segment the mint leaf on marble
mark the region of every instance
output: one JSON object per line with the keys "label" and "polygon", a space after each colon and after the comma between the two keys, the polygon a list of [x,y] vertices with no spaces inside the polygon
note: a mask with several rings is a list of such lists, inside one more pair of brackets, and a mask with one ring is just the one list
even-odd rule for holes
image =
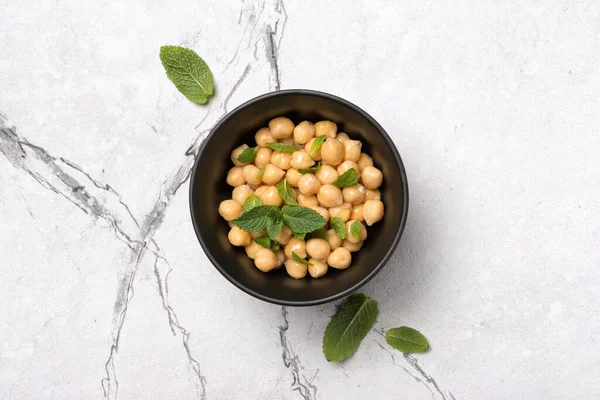
{"label": "mint leaf on marble", "polygon": [[429,349],[429,344],[426,338],[418,331],[409,327],[404,326],[397,328],[392,328],[386,332],[386,340],[389,345],[404,353],[423,353]]}
{"label": "mint leaf on marble", "polygon": [[358,185],[358,175],[354,168],[351,168],[345,172],[334,181],[332,184],[340,188],[343,188]]}
{"label": "mint leaf on marble", "polygon": [[298,206],[293,206],[285,205],[282,210],[285,224],[291,229],[294,234],[304,234],[312,232],[325,226],[327,221],[318,213],[308,207]]}
{"label": "mint leaf on marble", "polygon": [[213,78],[210,69],[203,59],[192,50],[183,47],[175,46],[162,46],[160,50],[160,59],[168,77],[182,94],[191,101],[200,104],[205,104],[214,92]]}

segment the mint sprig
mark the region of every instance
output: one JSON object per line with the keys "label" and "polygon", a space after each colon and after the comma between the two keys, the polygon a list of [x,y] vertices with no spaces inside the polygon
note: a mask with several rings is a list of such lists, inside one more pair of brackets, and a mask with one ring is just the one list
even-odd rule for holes
{"label": "mint sprig", "polygon": [[270,142],[266,144],[268,145],[267,146],[276,151],[292,153],[298,151],[296,147],[282,143],[274,142]]}
{"label": "mint sprig", "polygon": [[269,220],[274,218],[272,216],[280,212],[279,208],[275,206],[265,205],[259,205],[245,212],[239,217],[231,222],[242,230],[249,232],[259,232],[266,228]]}
{"label": "mint sprig", "polygon": [[423,353],[429,349],[429,344],[426,338],[418,331],[409,327],[404,326],[397,328],[392,328],[386,332],[386,340],[389,345],[404,353]]}
{"label": "mint sprig", "polygon": [[273,240],[268,236],[262,236],[254,239],[255,242],[263,247],[264,247],[271,250],[279,250],[280,246],[279,243],[274,240]]}
{"label": "mint sprig", "polygon": [[246,212],[256,207],[263,205],[263,203],[259,196],[253,194],[248,197],[245,201],[243,205],[243,210]]}
{"label": "mint sprig", "polygon": [[339,217],[335,217],[330,220],[330,223],[336,234],[336,235],[342,239],[346,239],[346,225],[344,221]]}
{"label": "mint sprig", "polygon": [[303,169],[299,169],[298,172],[300,172],[302,174],[309,174],[307,173],[313,174],[317,172],[321,169],[321,165],[320,163],[312,167]]}
{"label": "mint sprig", "polygon": [[320,148],[324,142],[327,138],[327,136],[325,135],[321,135],[317,137],[316,137],[312,144],[310,148],[309,155],[312,159],[313,158],[315,154]]}
{"label": "mint sprig", "polygon": [[253,162],[256,156],[258,150],[258,146],[254,147],[249,147],[243,150],[240,154],[237,159],[240,163],[249,163]]}
{"label": "mint sprig", "polygon": [[183,47],[175,46],[162,46],[160,50],[160,59],[168,77],[182,94],[191,101],[200,104],[205,104],[214,92],[213,78],[210,69],[203,59],[192,50]]}
{"label": "mint sprig", "polygon": [[329,239],[327,230],[325,228],[321,228],[311,232],[311,236],[314,238],[317,238],[322,239],[328,241],[328,239]]}
{"label": "mint sprig", "polygon": [[262,176],[263,176],[266,169],[266,164],[262,166],[258,174],[257,175],[257,179],[262,178]]}
{"label": "mint sprig", "polygon": [[306,260],[302,258],[293,251],[292,252],[292,256],[293,260],[300,263],[308,266],[313,265],[307,261]]}
{"label": "mint sprig", "polygon": [[279,195],[287,205],[298,206],[298,204],[294,199],[294,194],[292,189],[286,179],[281,180],[276,186]]}
{"label": "mint sprig", "polygon": [[361,227],[360,222],[356,221],[354,221],[350,226],[350,232],[352,236],[356,239],[359,239],[361,230]]}
{"label": "mint sprig", "polygon": [[282,210],[285,224],[292,230],[294,234],[304,234],[312,232],[325,226],[327,221],[317,212],[307,207],[299,206],[293,206],[285,205]]}
{"label": "mint sprig", "polygon": [[279,208],[276,207],[268,211],[266,227],[267,233],[272,240],[275,240],[279,234],[282,228],[283,224],[283,216]]}
{"label": "mint sprig", "polygon": [[358,185],[358,175],[354,168],[351,168],[345,172],[334,181],[332,184],[340,188],[343,188]]}

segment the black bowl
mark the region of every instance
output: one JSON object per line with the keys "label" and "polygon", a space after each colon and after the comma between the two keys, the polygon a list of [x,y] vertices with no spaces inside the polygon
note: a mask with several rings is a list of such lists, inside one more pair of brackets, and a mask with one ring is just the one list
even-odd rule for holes
{"label": "black bowl", "polygon": [[[190,187],[190,206],[193,225],[198,238],[207,256],[221,274],[236,286],[251,295],[263,300],[281,305],[300,306],[316,305],[334,300],[350,294],[374,277],[385,264],[398,244],[406,222],[408,209],[408,189],[406,173],[402,161],[394,144],[382,127],[367,113],[350,102],[329,94],[308,90],[286,90],[262,95],[250,100],[229,113],[213,128],[201,147],[192,172]],[[360,251],[353,254],[352,265],[346,270],[329,269],[326,275],[317,279],[308,278],[296,280],[288,276],[284,268],[267,273],[259,271],[247,256],[243,248],[236,248],[229,243],[227,236],[230,227],[217,213],[220,202],[231,197],[232,188],[226,184],[227,171],[232,167],[230,152],[241,144],[255,145],[254,135],[258,129],[268,125],[268,120],[278,116],[286,116],[296,123],[306,120],[314,122],[321,120],[330,120],[338,123],[338,132],[346,132],[351,138],[361,140],[363,144],[363,151],[373,158],[375,166],[382,170],[384,179],[381,189],[385,210],[383,220],[368,228],[368,237]]]}

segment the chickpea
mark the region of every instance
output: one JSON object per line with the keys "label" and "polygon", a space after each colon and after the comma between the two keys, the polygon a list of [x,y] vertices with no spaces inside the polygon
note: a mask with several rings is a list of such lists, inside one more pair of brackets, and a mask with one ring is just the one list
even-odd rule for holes
{"label": "chickpea", "polygon": [[323,206],[328,207],[332,207],[339,206],[343,203],[343,199],[342,192],[339,188],[330,184],[326,184],[321,186],[317,195],[317,199]]}
{"label": "chickpea", "polygon": [[297,202],[298,202],[300,206],[309,207],[315,207],[319,205],[319,201],[315,195],[306,196],[302,194],[299,194],[298,197]]}
{"label": "chickpea", "polygon": [[231,228],[228,234],[228,238],[231,244],[235,246],[249,246],[252,240],[250,233],[242,230],[236,226]]}
{"label": "chickpea", "polygon": [[302,174],[295,169],[291,168],[286,173],[285,178],[289,184],[293,187],[297,187],[299,181],[303,174]]}
{"label": "chickpea", "polygon": [[326,274],[328,270],[328,265],[324,262],[323,261],[312,258],[310,259],[309,260],[308,271],[312,278],[318,278]]}
{"label": "chickpea", "polygon": [[321,182],[317,179],[315,175],[311,174],[304,174],[301,178],[298,183],[298,188],[303,195],[307,196],[315,194],[318,192],[321,186]]}
{"label": "chickpea", "polygon": [[349,219],[352,211],[352,205],[349,203],[343,203],[342,205],[335,207],[333,207],[329,209],[330,217],[332,219],[336,217],[342,218],[341,219],[346,223]]}
{"label": "chickpea", "polygon": [[[316,139],[317,138],[314,138],[310,140],[309,141],[304,147],[304,149],[310,156],[310,153],[312,145]],[[319,150],[318,150],[311,155],[311,157],[314,161],[318,161],[321,160],[321,151],[319,147]]]}
{"label": "chickpea", "polygon": [[256,166],[260,168],[265,165],[267,165],[270,161],[272,156],[273,150],[267,147],[263,147],[265,148],[259,148],[256,155],[254,162]]}
{"label": "chickpea", "polygon": [[292,259],[288,259],[285,263],[285,267],[287,272],[289,276],[295,279],[301,279],[305,277],[308,269],[306,265],[298,262]]}
{"label": "chickpea", "polygon": [[276,139],[283,139],[291,137],[294,129],[294,125],[292,121],[285,117],[278,117],[271,120],[268,124],[272,134]]}
{"label": "chickpea", "polygon": [[329,216],[329,211],[325,208],[318,206],[311,206],[313,207],[309,207],[321,215],[325,220],[325,221],[329,221],[330,215]]}
{"label": "chickpea", "polygon": [[255,189],[255,190],[254,194],[259,197],[263,194],[266,189],[270,187],[267,185],[262,185]]}
{"label": "chickpea", "polygon": [[278,269],[284,262],[285,262],[286,258],[284,251],[281,249],[280,249],[275,252],[276,256],[277,264],[276,264]]}
{"label": "chickpea", "polygon": [[345,160],[356,162],[360,161],[362,142],[355,140],[349,140],[344,143],[344,154]]}
{"label": "chickpea", "polygon": [[283,199],[280,196],[276,187],[274,186],[270,186],[261,193],[260,197],[264,205],[270,205],[279,207],[283,203]]}
{"label": "chickpea", "polygon": [[302,258],[306,258],[307,254],[306,249],[306,244],[304,240],[295,237],[291,237],[284,250],[287,258],[292,258],[292,252],[295,252],[298,256]]}
{"label": "chickpea", "polygon": [[266,236],[267,234],[266,229],[261,231],[255,232],[250,232],[252,239],[257,239],[255,238]]}
{"label": "chickpea", "polygon": [[344,173],[350,169],[354,169],[356,173],[360,176],[360,171],[358,165],[353,161],[346,160],[341,164],[337,167],[337,171],[340,176]]}
{"label": "chickpea", "polygon": [[260,129],[259,129],[255,135],[255,140],[258,146],[262,148],[268,148],[266,143],[276,142],[277,140],[276,139],[271,132],[269,128],[265,127]]}
{"label": "chickpea", "polygon": [[295,142],[299,144],[306,144],[310,139],[314,137],[315,132],[315,128],[314,124],[308,121],[303,121],[294,128],[293,135]]}
{"label": "chickpea", "polygon": [[327,261],[328,265],[333,268],[340,269],[345,269],[349,267],[351,263],[352,257],[350,251],[344,247],[340,247],[335,250],[328,256]]}
{"label": "chickpea", "polygon": [[384,207],[383,203],[379,200],[367,200],[363,206],[363,213],[364,219],[368,226],[370,226],[379,221],[383,218],[384,211]]}
{"label": "chickpea", "polygon": [[310,158],[309,154],[305,151],[301,150],[295,152],[291,154],[291,161],[290,163],[292,168],[299,169],[303,169],[308,168],[315,164],[314,160]]}
{"label": "chickpea", "polygon": [[368,189],[377,189],[382,184],[383,176],[381,171],[375,167],[371,166],[366,166],[362,171],[361,177],[362,179],[362,184]]}
{"label": "chickpea", "polygon": [[365,194],[365,188],[361,184],[357,184],[357,185],[344,188],[342,191],[345,202],[351,203],[352,205],[356,205],[360,204],[364,202]]}
{"label": "chickpea", "polygon": [[268,185],[274,185],[283,179],[284,175],[285,175],[285,171],[276,166],[272,164],[267,164],[264,172],[262,177],[262,181]]}
{"label": "chickpea", "polygon": [[343,239],[342,247],[346,249],[350,252],[356,252],[360,250],[361,249],[364,242],[352,243],[345,239],[344,241]]}
{"label": "chickpea", "polygon": [[331,250],[329,246],[328,241],[318,238],[309,239],[306,243],[306,250],[309,256],[316,259],[322,260],[326,260],[329,255]]}
{"label": "chickpea", "polygon": [[347,134],[345,133],[339,133],[334,137],[337,139],[341,142],[345,144],[346,142],[351,140]]}
{"label": "chickpea", "polygon": [[235,166],[237,167],[232,167],[229,171],[226,180],[227,184],[234,187],[240,186],[246,183],[243,174],[243,167],[239,167]]}
{"label": "chickpea", "polygon": [[231,159],[234,165],[237,166],[243,166],[247,164],[248,163],[243,163],[239,161],[238,160],[239,155],[247,148],[249,147],[246,143],[235,148],[231,153]]}
{"label": "chickpea", "polygon": [[240,204],[234,200],[225,200],[220,203],[218,211],[221,216],[227,221],[231,221],[237,218],[241,215],[243,210]]}
{"label": "chickpea", "polygon": [[256,267],[263,272],[269,272],[277,267],[277,258],[276,254],[272,251],[263,247],[256,252],[254,262]]}
{"label": "chickpea", "polygon": [[327,231],[328,235],[328,242],[331,249],[334,250],[342,246],[342,239],[336,234],[334,229],[331,229]]}
{"label": "chickpea", "polygon": [[365,220],[363,212],[364,212],[363,204],[361,204],[353,207],[350,219],[355,220],[361,221],[361,222]]}
{"label": "chickpea", "polygon": [[329,184],[333,183],[337,178],[338,180],[339,175],[336,169],[333,167],[329,165],[323,165],[315,174],[322,184]]}
{"label": "chickpea", "polygon": [[232,199],[239,203],[242,207],[244,203],[247,199],[249,197],[253,194],[254,194],[254,190],[247,185],[240,185],[242,186],[235,187],[232,192]]}
{"label": "chickpea", "polygon": [[366,189],[365,198],[367,200],[381,200],[381,192],[377,189]]}
{"label": "chickpea", "polygon": [[243,175],[246,182],[252,185],[260,185],[261,181],[261,177],[259,177],[260,170],[257,166],[250,164],[243,167]]}
{"label": "chickpea", "polygon": [[350,220],[346,222],[346,238],[345,240],[351,243],[357,243],[361,241],[364,241],[367,237],[367,232],[365,226],[359,220],[358,222],[360,226],[360,231],[359,236],[360,237],[356,238],[351,234],[351,225],[357,220]]}
{"label": "chickpea", "polygon": [[337,131],[337,126],[334,122],[326,120],[324,121],[320,121],[315,124],[315,136],[318,136],[325,135],[332,138],[335,138]]}
{"label": "chickpea", "polygon": [[321,157],[324,162],[333,166],[337,166],[343,161],[344,157],[344,145],[338,140],[334,138],[328,138],[323,144],[320,149],[321,153]]}
{"label": "chickpea", "polygon": [[372,158],[368,155],[363,153],[362,152],[357,163],[361,171],[365,169],[365,167],[369,166],[373,166],[373,162]]}
{"label": "chickpea", "polygon": [[286,170],[290,168],[291,166],[290,162],[292,157],[292,154],[284,152],[274,151],[272,154],[271,159],[271,163],[276,166],[282,169]]}
{"label": "chickpea", "polygon": [[251,245],[246,246],[245,249],[246,253],[249,258],[254,259],[258,250],[265,248],[261,246],[260,245],[253,241],[249,244]]}
{"label": "chickpea", "polygon": [[297,148],[298,148],[298,144],[297,146],[293,138],[294,137],[288,137],[290,138],[281,139],[280,142],[287,145],[293,146]]}
{"label": "chickpea", "polygon": [[286,245],[290,240],[293,234],[292,230],[286,225],[284,224],[280,232],[276,237],[275,240],[282,245]]}

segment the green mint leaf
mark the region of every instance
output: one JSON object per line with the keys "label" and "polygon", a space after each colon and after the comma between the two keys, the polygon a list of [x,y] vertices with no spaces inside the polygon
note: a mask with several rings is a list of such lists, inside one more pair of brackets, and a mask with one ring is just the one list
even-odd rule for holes
{"label": "green mint leaf", "polygon": [[296,147],[282,143],[274,142],[270,142],[266,144],[268,145],[267,146],[276,151],[292,153],[298,151]]}
{"label": "green mint leaf", "polygon": [[263,247],[268,248],[266,249],[271,249],[272,242],[270,237],[266,236],[262,236],[254,239],[255,242]]}
{"label": "green mint leaf", "polygon": [[323,339],[323,352],[327,360],[331,362],[339,362],[351,356],[358,348],[360,344],[375,322],[378,315],[378,307],[376,302],[364,294],[359,293],[350,296],[343,303],[332,318],[325,331]]}
{"label": "green mint leaf", "polygon": [[289,228],[295,233],[307,233],[312,232],[325,226],[327,221],[317,212],[307,207],[286,205],[282,208],[284,221]]}
{"label": "green mint leaf", "polygon": [[310,233],[313,238],[317,238],[322,239],[328,241],[328,239],[329,239],[327,230],[325,228],[321,228]]}
{"label": "green mint leaf", "polygon": [[266,227],[269,237],[274,240],[279,234],[282,228],[283,224],[283,216],[280,209],[276,207],[270,210],[267,219]]}
{"label": "green mint leaf", "polygon": [[358,183],[358,175],[354,168],[351,168],[345,172],[334,181],[333,184],[334,185],[340,188],[343,188],[357,185]]}
{"label": "green mint leaf", "polygon": [[325,135],[321,135],[317,137],[316,137],[312,144],[310,148],[309,155],[311,158],[315,156],[314,155],[320,148],[324,142],[327,138],[327,136]]}
{"label": "green mint leaf", "polygon": [[300,239],[304,240],[306,236],[306,233],[293,233],[295,237],[299,238]]}
{"label": "green mint leaf", "polygon": [[257,175],[257,179],[261,178],[264,174],[266,168],[266,164],[262,166],[258,174]]}
{"label": "green mint leaf", "polygon": [[357,221],[355,221],[351,224],[350,229],[351,235],[356,239],[358,239],[360,237],[361,227],[359,222]]}
{"label": "green mint leaf", "polygon": [[200,104],[205,104],[214,92],[213,78],[210,69],[203,59],[193,51],[189,49],[177,46],[162,46],[160,50],[160,59],[168,77],[182,94],[191,101]]}
{"label": "green mint leaf", "polygon": [[238,218],[233,220],[232,223],[241,229],[248,232],[257,232],[263,230],[267,225],[267,221],[269,217],[275,210],[279,211],[278,207],[266,205],[259,205],[245,212]]}
{"label": "green mint leaf", "polygon": [[418,331],[409,327],[404,326],[397,328],[392,328],[386,332],[386,340],[389,345],[404,353],[423,353],[429,349],[429,344],[426,338]]}
{"label": "green mint leaf", "polygon": [[300,263],[308,266],[312,264],[307,261],[306,260],[302,258],[293,251],[292,252],[292,256],[293,260]]}
{"label": "green mint leaf", "polygon": [[263,205],[263,203],[259,196],[253,194],[246,199],[243,205],[243,210],[246,212],[256,207]]}
{"label": "green mint leaf", "polygon": [[294,199],[294,194],[292,189],[286,179],[284,179],[277,184],[276,183],[276,187],[278,191],[279,195],[284,201],[287,205],[298,206],[298,204]]}
{"label": "green mint leaf", "polygon": [[346,239],[346,225],[344,221],[339,217],[335,217],[331,219],[330,223],[332,227],[335,231],[336,235],[342,239]]}
{"label": "green mint leaf", "polygon": [[299,169],[298,172],[300,172],[302,174],[309,174],[307,173],[313,174],[319,171],[321,167],[321,165],[320,163],[310,168],[303,169]]}
{"label": "green mint leaf", "polygon": [[249,163],[253,162],[256,156],[258,150],[258,146],[256,147],[251,147],[244,149],[240,155],[238,156],[237,160],[242,163]]}
{"label": "green mint leaf", "polygon": [[271,250],[272,250],[276,251],[280,249],[280,245],[277,241],[273,240],[271,243]]}

